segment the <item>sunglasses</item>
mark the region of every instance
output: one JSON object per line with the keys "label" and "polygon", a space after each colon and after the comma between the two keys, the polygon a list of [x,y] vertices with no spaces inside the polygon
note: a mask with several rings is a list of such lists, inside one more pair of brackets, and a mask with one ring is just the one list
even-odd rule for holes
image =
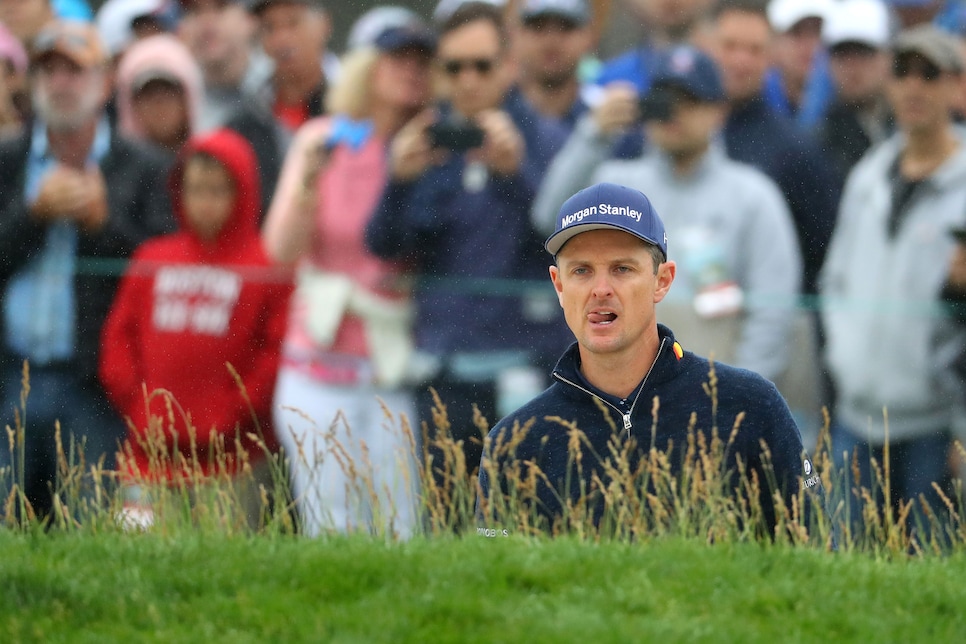
{"label": "sunglasses", "polygon": [[442,68],[447,75],[455,77],[461,74],[464,69],[473,69],[477,74],[485,76],[491,73],[497,62],[493,59],[480,58],[476,59],[467,59],[465,60],[453,59],[442,61]]}
{"label": "sunglasses", "polygon": [[907,57],[897,57],[893,62],[893,66],[892,73],[894,78],[901,79],[914,75],[923,80],[929,82],[933,82],[939,79],[942,74],[942,69],[930,61],[919,58]]}

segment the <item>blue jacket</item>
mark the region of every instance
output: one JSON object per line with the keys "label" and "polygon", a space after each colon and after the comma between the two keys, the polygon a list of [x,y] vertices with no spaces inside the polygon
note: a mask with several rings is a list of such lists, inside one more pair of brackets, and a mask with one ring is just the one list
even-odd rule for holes
{"label": "blue jacket", "polygon": [[[502,420],[490,431],[479,474],[483,500],[496,491],[508,492],[506,480],[490,482],[487,459],[493,459],[501,478],[519,464],[534,463],[546,477],[538,477],[536,513],[550,524],[563,513],[562,502],[579,500],[581,485],[590,491],[596,476],[608,485],[604,464],[610,454],[612,442],[619,451],[633,439],[640,449],[630,452],[630,472],[635,470],[643,452],[652,446],[661,451],[670,450],[669,458],[673,476],[680,474],[690,426],[710,445],[714,430],[726,444],[734,426],[740,424],[732,446],[726,446],[731,482],[725,489],[734,490],[739,482],[734,467],[738,457],[762,482],[762,506],[770,535],[776,523],[767,482],[772,480],[790,508],[793,494],[803,488],[821,495],[821,484],[804,452],[800,434],[785,402],[772,383],[753,372],[715,363],[717,382],[716,403],[706,391],[711,366],[708,360],[679,349],[669,328],[658,325],[661,344],[655,362],[635,396],[625,401],[597,389],[582,376],[576,342],[561,357],[553,373],[554,382],[545,392]],[[572,422],[587,438],[580,446],[583,455],[580,476],[574,474],[565,424]],[[509,440],[515,427],[533,422],[520,443],[512,450],[498,447]],[[595,521],[603,517],[604,501],[599,493],[590,492]],[[763,462],[761,441],[768,445],[774,478]]]}
{"label": "blue jacket", "polygon": [[[366,243],[375,254],[386,259],[411,259],[422,278],[415,293],[416,309],[415,332],[417,349],[444,359],[456,353],[521,351],[543,358],[548,365],[569,341],[555,295],[546,274],[551,260],[542,247],[543,238],[531,227],[529,209],[547,164],[566,139],[563,130],[535,114],[518,95],[510,97],[503,106],[523,136],[527,152],[520,172],[505,177],[491,173],[478,191],[464,185],[466,165],[463,155],[452,155],[442,165],[434,166],[413,182],[389,182],[366,231]],[[531,280],[529,287],[509,280]]]}

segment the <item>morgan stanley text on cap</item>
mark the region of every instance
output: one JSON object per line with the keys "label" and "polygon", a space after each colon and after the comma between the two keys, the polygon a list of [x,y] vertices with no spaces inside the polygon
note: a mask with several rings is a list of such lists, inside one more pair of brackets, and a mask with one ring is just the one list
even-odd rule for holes
{"label": "morgan stanley text on cap", "polygon": [[555,257],[565,243],[577,234],[591,230],[612,228],[624,231],[658,247],[667,260],[667,239],[664,224],[645,195],[638,190],[610,183],[599,183],[574,194],[559,209],[555,232],[545,241],[545,249]]}

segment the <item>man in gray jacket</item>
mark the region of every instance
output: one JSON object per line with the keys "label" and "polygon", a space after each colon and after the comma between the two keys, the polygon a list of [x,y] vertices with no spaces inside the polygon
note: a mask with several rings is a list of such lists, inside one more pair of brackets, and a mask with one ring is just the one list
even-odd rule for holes
{"label": "man in gray jacket", "polygon": [[607,116],[592,112],[582,120],[547,172],[533,209],[534,223],[549,234],[553,228],[558,207],[570,194],[599,181],[621,184],[646,192],[663,216],[669,233],[678,241],[673,252],[679,268],[679,296],[666,301],[660,322],[674,326],[680,338],[699,353],[752,370],[774,381],[784,373],[789,362],[789,337],[801,281],[801,263],[795,230],[786,204],[774,183],[754,168],[728,159],[716,136],[725,120],[725,97],[716,65],[704,54],[690,46],[676,46],[657,58],[651,89],[641,107],[650,148],[641,159],[608,161],[612,142],[620,128],[608,128]]}
{"label": "man in gray jacket", "polygon": [[966,134],[954,124],[950,113],[963,65],[956,40],[927,25],[902,32],[892,45],[892,70],[886,92],[900,132],[871,150],[854,168],[847,179],[834,236],[819,281],[827,341],[825,356],[836,392],[836,406],[832,426],[833,452],[836,458],[855,452],[863,480],[851,483],[871,489],[870,457],[882,465],[887,440],[890,444],[891,503],[911,501],[918,512],[920,494],[940,516],[944,507],[932,484],[944,480],[951,436],[963,419],[960,387],[951,366],[964,346],[964,333],[939,302],[956,244],[949,230],[966,222]]}

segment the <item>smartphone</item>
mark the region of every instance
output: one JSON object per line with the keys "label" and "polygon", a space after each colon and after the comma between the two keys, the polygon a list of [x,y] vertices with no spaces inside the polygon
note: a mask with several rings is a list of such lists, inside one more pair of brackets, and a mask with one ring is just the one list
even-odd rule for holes
{"label": "smartphone", "polygon": [[954,227],[949,230],[949,234],[960,244],[966,245],[966,226],[961,227]]}
{"label": "smartphone", "polygon": [[454,124],[446,122],[435,122],[426,129],[432,146],[436,148],[442,148],[457,152],[462,152],[482,146],[484,138],[484,131],[474,124],[466,123]]}

